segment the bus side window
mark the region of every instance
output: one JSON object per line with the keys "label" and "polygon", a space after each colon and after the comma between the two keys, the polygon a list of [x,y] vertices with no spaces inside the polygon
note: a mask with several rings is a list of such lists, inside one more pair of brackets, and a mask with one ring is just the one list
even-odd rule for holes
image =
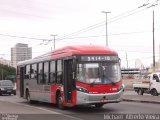
{"label": "bus side window", "polygon": [[38,80],[37,78],[38,81],[37,82],[41,84],[43,83],[43,63],[38,63]]}
{"label": "bus side window", "polygon": [[63,77],[62,70],[62,60],[58,60],[57,63],[57,83],[62,83],[62,78],[63,80],[62,75]]}
{"label": "bus side window", "polygon": [[37,64],[32,64],[31,69],[31,79],[37,79]]}
{"label": "bus side window", "polygon": [[30,79],[30,65],[26,65],[25,68],[25,79]]}
{"label": "bus side window", "polygon": [[49,83],[49,62],[45,62],[44,65],[44,83]]}
{"label": "bus side window", "polygon": [[56,68],[55,61],[51,61],[50,64],[50,74],[49,72],[50,79],[50,83],[55,83],[56,81],[56,74],[55,70],[56,72],[55,66]]}

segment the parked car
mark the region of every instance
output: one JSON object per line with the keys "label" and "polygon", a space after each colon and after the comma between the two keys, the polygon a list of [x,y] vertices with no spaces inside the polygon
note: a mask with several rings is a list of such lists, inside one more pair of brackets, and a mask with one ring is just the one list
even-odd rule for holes
{"label": "parked car", "polygon": [[13,94],[16,95],[16,91],[13,83],[11,82],[13,81],[7,80],[0,80],[0,96],[4,94],[8,94],[9,95]]}

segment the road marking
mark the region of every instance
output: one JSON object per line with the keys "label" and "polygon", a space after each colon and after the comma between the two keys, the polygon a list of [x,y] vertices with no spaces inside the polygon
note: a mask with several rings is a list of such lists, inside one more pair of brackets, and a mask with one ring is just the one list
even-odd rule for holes
{"label": "road marking", "polygon": [[71,118],[78,120],[85,120],[77,117],[75,117],[68,115],[64,115],[63,113],[63,116]]}
{"label": "road marking", "polygon": [[45,109],[40,107],[28,105],[26,104],[19,103],[9,102],[11,103],[21,105],[28,107],[34,108],[48,112],[52,114],[60,114],[62,113],[52,111],[50,110]]}
{"label": "road marking", "polygon": [[21,103],[15,103],[18,104],[25,106],[39,109],[53,114],[56,114],[64,116],[70,118],[77,120],[83,120],[83,119],[76,117],[71,116],[69,115],[65,115],[59,112],[55,112],[44,108],[32,106],[30,105],[25,105]]}
{"label": "road marking", "polygon": [[64,115],[63,113],[57,112],[52,111],[41,107],[33,106],[20,103],[17,103],[9,101],[4,101],[0,100],[0,101],[5,102],[16,104],[28,107],[34,108],[48,112],[52,114],[56,114],[59,115],[70,118],[77,120],[85,120],[77,117],[75,117],[68,115]]}

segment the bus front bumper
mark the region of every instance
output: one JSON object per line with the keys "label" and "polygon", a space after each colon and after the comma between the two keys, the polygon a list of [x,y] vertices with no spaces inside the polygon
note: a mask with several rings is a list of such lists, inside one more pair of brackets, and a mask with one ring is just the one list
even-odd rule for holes
{"label": "bus front bumper", "polygon": [[123,90],[120,91],[115,93],[96,94],[92,94],[86,93],[79,91],[77,91],[77,100],[76,104],[78,105],[85,104],[89,104],[102,103],[106,104],[107,103],[117,103],[121,101],[122,101],[123,97]]}

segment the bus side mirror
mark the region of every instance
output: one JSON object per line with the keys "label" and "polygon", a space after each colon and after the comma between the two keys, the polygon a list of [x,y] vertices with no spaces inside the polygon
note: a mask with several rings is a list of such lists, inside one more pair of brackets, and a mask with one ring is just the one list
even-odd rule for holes
{"label": "bus side mirror", "polygon": [[73,80],[76,79],[76,75],[77,67],[76,56],[73,57],[72,68],[72,78]]}
{"label": "bus side mirror", "polygon": [[119,57],[119,63],[121,67],[121,59]]}
{"label": "bus side mirror", "polygon": [[73,72],[76,72],[77,67],[76,58],[73,58],[72,69]]}

